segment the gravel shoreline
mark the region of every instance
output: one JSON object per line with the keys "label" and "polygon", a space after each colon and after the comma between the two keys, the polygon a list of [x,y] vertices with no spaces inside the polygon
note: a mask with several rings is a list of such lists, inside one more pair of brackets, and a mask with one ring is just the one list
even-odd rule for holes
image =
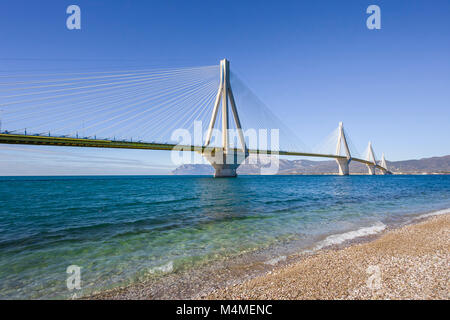
{"label": "gravel shoreline", "polygon": [[418,223],[391,230],[370,242],[350,245],[346,248],[322,250],[314,255],[241,283],[217,290],[201,298],[208,299],[450,299],[450,213],[428,218]]}
{"label": "gravel shoreline", "polygon": [[314,253],[294,255],[271,266],[255,261],[243,264],[237,269],[235,265],[223,265],[218,268],[214,267],[210,270],[199,270],[188,276],[170,275],[162,281],[146,281],[125,287],[99,292],[81,299],[450,299],[450,214],[420,218],[411,224],[395,229],[388,230],[380,234],[354,239],[341,244],[322,249]]}

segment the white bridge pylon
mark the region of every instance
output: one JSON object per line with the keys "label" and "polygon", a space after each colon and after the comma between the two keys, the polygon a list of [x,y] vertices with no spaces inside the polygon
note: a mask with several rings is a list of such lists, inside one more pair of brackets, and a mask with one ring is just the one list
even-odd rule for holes
{"label": "white bridge pylon", "polygon": [[336,161],[338,165],[339,171],[338,175],[349,175],[349,164],[351,160],[351,155],[347,142],[343,126],[343,122],[339,122],[338,134],[338,138],[336,150],[336,155],[340,155],[342,147],[343,145],[346,156],[346,158],[337,158]]}
{"label": "white bridge pylon", "polygon": [[392,172],[388,170],[387,165],[385,158],[385,154],[383,153],[382,152],[382,157],[380,165],[383,169],[381,170],[382,174],[386,175],[388,174],[392,174]]}
{"label": "white bridge pylon", "polygon": [[[338,129],[338,137],[336,149],[336,155],[341,157],[336,159],[338,166],[338,174],[342,176],[349,175],[349,165],[352,160],[352,156],[347,142],[347,139],[343,125],[343,122],[340,122]],[[372,144],[373,143],[369,142],[367,150],[366,159],[366,165],[368,169],[368,175],[375,175],[376,173],[377,161],[373,149]],[[381,163],[378,167],[382,174],[392,174],[387,168],[385,157],[383,152]],[[341,155],[342,149],[345,154]]]}
{"label": "white bridge pylon", "polygon": [[368,161],[374,163],[372,164],[366,164],[368,169],[368,174],[371,175],[375,175],[375,170],[377,163],[374,152],[373,150],[371,141],[369,141],[367,154],[366,159]]}
{"label": "white bridge pylon", "polygon": [[[369,143],[367,149],[366,160],[371,164],[367,163],[366,165],[368,169],[368,174],[371,175],[375,175],[376,173],[376,169],[378,162],[377,162],[375,154],[373,150],[372,144],[369,140]],[[383,152],[381,161],[378,167],[383,175],[389,174],[393,174],[388,170],[387,165],[384,154]]]}
{"label": "white bridge pylon", "polygon": [[[205,147],[210,144],[214,128],[221,102],[222,102],[222,123],[221,127],[222,131],[222,148],[220,152],[215,151],[208,153],[203,152],[203,156],[211,163],[215,170],[214,177],[236,177],[236,171],[239,166],[245,159],[248,155],[248,152],[241,124],[237,110],[235,101],[230,83],[230,73],[229,62],[226,58],[220,61],[220,83],[214,105],[212,116],[208,128],[205,141]],[[238,134],[241,147],[240,151],[236,152],[229,148],[229,115],[228,108],[230,102],[232,112]]]}

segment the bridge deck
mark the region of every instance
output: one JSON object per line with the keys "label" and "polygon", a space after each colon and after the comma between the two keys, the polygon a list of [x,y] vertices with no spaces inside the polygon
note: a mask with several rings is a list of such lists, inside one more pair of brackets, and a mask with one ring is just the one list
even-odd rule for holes
{"label": "bridge deck", "polygon": [[[38,145],[58,146],[77,147],[110,148],[137,149],[156,150],[171,150],[176,147],[183,150],[201,152],[209,152],[219,148],[182,145],[125,141],[118,141],[97,139],[64,137],[42,136],[30,135],[8,134],[0,134],[0,143],[5,144]],[[276,154],[288,156],[302,156],[311,157],[332,158],[336,159],[340,158],[345,159],[346,157],[337,155],[299,152],[261,150],[260,150],[248,149],[249,153],[254,154]],[[352,158],[352,161],[360,162],[364,164],[373,165],[373,162],[357,158]],[[386,170],[377,164],[376,168],[382,170]]]}

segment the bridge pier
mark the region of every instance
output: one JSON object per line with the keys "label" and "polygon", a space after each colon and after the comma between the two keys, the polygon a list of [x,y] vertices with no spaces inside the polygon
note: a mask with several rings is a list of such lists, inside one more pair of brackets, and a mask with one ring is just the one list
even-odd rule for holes
{"label": "bridge pier", "polygon": [[381,168],[381,173],[384,175],[390,175],[393,173],[387,169],[387,162],[386,162],[384,153],[383,152],[382,157],[381,163],[380,165],[382,169]]}
{"label": "bridge pier", "polygon": [[341,176],[344,176],[349,175],[349,164],[350,160],[341,158],[337,158],[339,159],[336,159],[337,165],[338,163],[339,173],[337,173]]}
{"label": "bridge pier", "polygon": [[338,132],[338,137],[336,151],[336,156],[340,156],[342,145],[344,148],[344,150],[346,154],[346,158],[336,158],[336,161],[338,165],[339,171],[338,175],[343,176],[349,175],[349,164],[351,160],[351,155],[350,150],[348,146],[346,137],[343,125],[343,121],[339,123]]}
{"label": "bridge pier", "polygon": [[202,154],[215,169],[214,178],[237,177],[237,169],[240,165],[245,160],[248,155],[248,153],[241,152],[223,151],[223,149],[216,150],[218,151],[214,151],[210,154],[204,153]]}
{"label": "bridge pier", "polygon": [[368,169],[368,175],[374,175],[376,174],[375,170],[377,165],[377,162],[370,140],[367,149],[367,153],[366,160],[370,162],[370,165],[368,162],[366,165]]}
{"label": "bridge pier", "polygon": [[214,176],[216,178],[226,178],[237,177],[237,173],[236,172],[237,168],[236,166],[230,167],[224,167],[224,166],[217,168],[216,166]]}
{"label": "bridge pier", "polygon": [[373,175],[377,174],[375,172],[375,167],[376,169],[375,165],[370,165],[368,164],[366,165],[368,169],[368,175]]}
{"label": "bridge pier", "polygon": [[[230,69],[228,60],[224,59],[220,63],[220,82],[214,105],[213,111],[207,132],[204,146],[207,146],[210,144],[214,127],[220,106],[220,102],[222,102],[222,148],[216,148],[209,154],[203,153],[203,155],[211,164],[215,170],[214,177],[237,177],[236,171],[239,166],[245,159],[248,155],[246,144],[241,125],[230,83]],[[229,102],[235,123],[242,151],[237,151],[230,150],[229,137]]]}

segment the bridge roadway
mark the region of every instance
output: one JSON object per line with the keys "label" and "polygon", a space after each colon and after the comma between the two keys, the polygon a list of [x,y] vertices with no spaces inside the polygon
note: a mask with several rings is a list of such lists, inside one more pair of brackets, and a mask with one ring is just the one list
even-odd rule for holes
{"label": "bridge roadway", "polygon": [[[7,134],[0,134],[0,144],[38,145],[77,147],[110,148],[137,149],[154,150],[171,150],[175,147],[185,150],[200,152],[211,152],[215,149],[220,149],[213,147],[206,147],[182,145],[141,142],[106,140],[100,139],[80,138],[64,137],[42,136],[31,135]],[[271,154],[271,153],[288,156],[298,156],[315,157],[340,159],[346,159],[346,157],[337,155],[300,152],[281,151],[275,152],[268,150],[260,150],[250,149],[247,151],[251,154]],[[350,160],[373,166],[373,162],[357,158],[353,158]],[[381,170],[386,170],[377,164],[375,167]]]}

